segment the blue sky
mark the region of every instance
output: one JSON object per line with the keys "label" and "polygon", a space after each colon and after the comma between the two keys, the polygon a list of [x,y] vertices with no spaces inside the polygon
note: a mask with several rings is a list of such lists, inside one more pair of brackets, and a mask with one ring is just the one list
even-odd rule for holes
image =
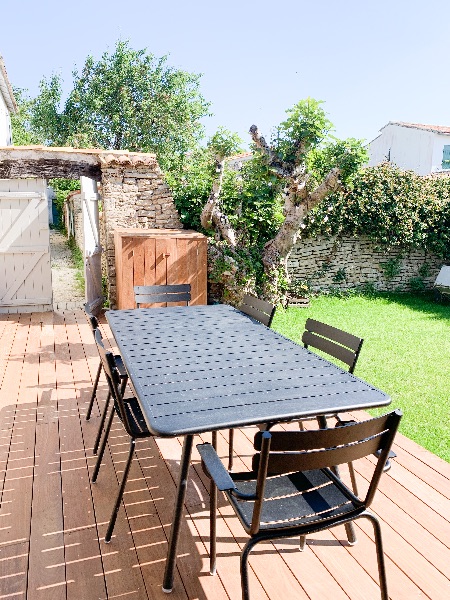
{"label": "blue sky", "polygon": [[4,1],[0,3],[1,18],[0,50],[13,85],[28,89],[31,95],[37,94],[40,79],[55,72],[61,74],[68,91],[74,66],[81,68],[88,53],[99,58],[104,51],[113,49],[117,39],[129,39],[133,49],[146,48],[156,56],[169,55],[169,64],[187,71],[203,74],[201,88],[204,97],[211,102],[212,117],[205,120],[207,134],[211,135],[219,125],[237,132],[248,143],[248,128],[255,122],[266,136],[284,117],[284,111],[307,96],[326,101],[324,106],[339,138],[354,137],[370,141],[389,120],[396,120],[450,126],[450,78],[449,74],[450,0],[380,0],[373,2],[362,0],[306,2],[302,0],[259,1],[249,0],[214,2],[202,0],[169,1],[79,0],[71,4],[53,0]]}

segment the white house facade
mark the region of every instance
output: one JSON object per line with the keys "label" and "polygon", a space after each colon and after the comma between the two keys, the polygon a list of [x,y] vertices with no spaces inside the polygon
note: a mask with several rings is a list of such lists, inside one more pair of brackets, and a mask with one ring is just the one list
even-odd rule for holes
{"label": "white house facade", "polygon": [[2,57],[0,55],[0,146],[9,146],[13,144],[12,137],[10,114],[17,113],[17,107],[14,96],[7,74]]}
{"label": "white house facade", "polygon": [[431,173],[450,172],[450,127],[400,122],[390,122],[380,129],[380,135],[369,143],[369,166],[374,166],[387,161],[392,163],[404,170],[412,170],[420,175],[427,175]]}

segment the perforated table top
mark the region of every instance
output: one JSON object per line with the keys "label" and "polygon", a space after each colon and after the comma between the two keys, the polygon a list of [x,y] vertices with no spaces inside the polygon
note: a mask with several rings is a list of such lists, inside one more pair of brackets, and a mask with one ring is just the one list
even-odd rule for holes
{"label": "perforated table top", "polygon": [[260,423],[282,421],[310,416],[388,405],[391,401],[388,395],[358,378],[227,305],[216,305],[108,311],[106,316],[150,430],[156,436],[171,436],[198,433]]}

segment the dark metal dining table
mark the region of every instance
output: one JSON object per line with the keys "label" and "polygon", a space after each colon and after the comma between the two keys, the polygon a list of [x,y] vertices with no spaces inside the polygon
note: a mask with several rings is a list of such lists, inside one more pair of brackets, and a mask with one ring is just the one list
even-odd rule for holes
{"label": "dark metal dining table", "polygon": [[388,405],[391,399],[385,393],[228,305],[215,305],[107,311],[106,316],[150,431],[153,435],[163,437],[184,436],[177,496],[175,504],[163,588],[167,592],[172,591],[177,545],[194,435],[202,433],[263,423],[272,423]]}

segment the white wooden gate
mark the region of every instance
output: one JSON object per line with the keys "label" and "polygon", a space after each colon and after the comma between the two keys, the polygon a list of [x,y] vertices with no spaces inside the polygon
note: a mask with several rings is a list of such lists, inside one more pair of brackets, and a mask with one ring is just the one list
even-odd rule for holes
{"label": "white wooden gate", "polygon": [[46,192],[46,181],[39,179],[0,180],[0,313],[10,313],[44,311],[52,311],[52,290],[48,214],[48,206]]}
{"label": "white wooden gate", "polygon": [[99,197],[96,181],[83,176],[80,178],[81,188],[83,225],[85,276],[85,293],[86,301],[91,312],[95,315],[100,310],[103,302],[102,287],[102,281],[101,258],[102,248],[100,242],[98,201]]}

